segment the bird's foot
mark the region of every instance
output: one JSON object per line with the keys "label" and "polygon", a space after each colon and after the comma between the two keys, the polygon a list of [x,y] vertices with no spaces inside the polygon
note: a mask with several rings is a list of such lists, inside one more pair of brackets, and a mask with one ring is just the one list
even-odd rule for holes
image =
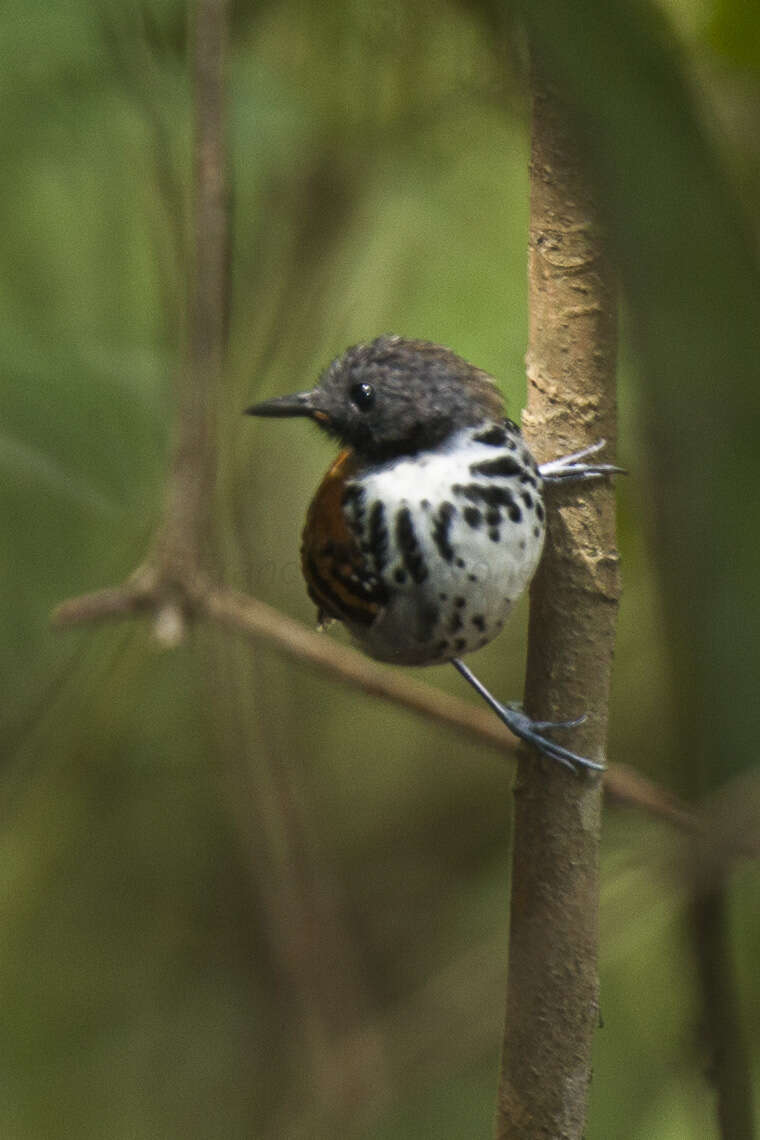
{"label": "bird's foot", "polygon": [[509,704],[500,706],[500,711],[494,709],[513,734],[550,758],[557,761],[574,772],[582,768],[598,772],[606,770],[604,764],[582,756],[558,744],[543,734],[559,729],[575,728],[586,720],[585,714],[572,720],[556,722],[546,721],[534,721],[517,706]]}
{"label": "bird's foot", "polygon": [[500,703],[459,658],[453,658],[452,663],[459,672],[487,703],[503,723],[519,738],[550,758],[557,761],[572,771],[583,769],[599,772],[605,771],[605,764],[581,756],[558,744],[544,734],[557,729],[566,729],[576,727],[586,720],[585,714],[573,720],[557,722],[547,721],[534,721],[523,712],[519,706]]}
{"label": "bird's foot", "polygon": [[596,443],[579,451],[539,465],[538,470],[545,482],[566,482],[583,480],[617,474],[626,474],[625,470],[616,465],[600,463],[584,463],[580,461],[599,452],[606,444],[606,440],[602,439]]}

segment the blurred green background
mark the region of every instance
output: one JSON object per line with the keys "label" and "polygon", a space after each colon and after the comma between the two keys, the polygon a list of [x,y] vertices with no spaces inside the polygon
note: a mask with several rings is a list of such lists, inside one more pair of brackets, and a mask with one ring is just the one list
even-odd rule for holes
{"label": "blurred green background", "polygon": [[[186,284],[191,119],[186,8],[177,2],[7,0],[0,12],[0,505],[5,553],[0,562],[0,1011],[0,1136],[11,1138],[459,1138],[491,1135],[505,988],[511,762],[220,630],[197,626],[178,650],[161,652],[143,622],[52,633],[48,613],[61,598],[122,580],[142,558],[163,505]],[[305,386],[347,344],[388,331],[444,342],[500,378],[513,416],[525,400],[528,115],[524,27],[497,4],[287,0],[256,4],[233,5],[229,72],[232,232],[230,348],[218,418],[220,458],[212,558],[219,578],[313,624],[297,563],[302,513],[332,449],[305,425],[250,422],[239,414],[248,401]],[[758,476],[760,316],[756,256],[760,225],[760,10],[739,0],[564,5],[540,0],[526,9],[533,36],[588,112],[623,283],[619,458],[632,474],[618,487],[624,580],[608,752],[691,800],[721,788],[722,826],[757,831]],[[696,857],[672,826],[613,804],[606,814],[602,870],[602,1005],[588,1137],[718,1137],[686,870]],[[757,1085],[760,1035],[758,869],[743,861],[725,873],[730,969],[735,972],[745,1056]],[[521,694],[526,610],[477,660],[479,674],[504,698]],[[418,672],[419,677],[463,695],[453,670]]]}

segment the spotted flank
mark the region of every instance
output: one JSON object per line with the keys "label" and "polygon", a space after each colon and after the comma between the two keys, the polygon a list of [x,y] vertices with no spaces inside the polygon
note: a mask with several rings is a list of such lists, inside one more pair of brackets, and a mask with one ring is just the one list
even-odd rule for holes
{"label": "spotted flank", "polygon": [[484,476],[492,478],[519,476],[523,473],[524,465],[511,454],[505,454],[492,459],[470,465],[470,473],[474,476]]}
{"label": "spotted flank", "polygon": [[372,625],[388,597],[388,587],[378,572],[372,569],[360,548],[356,535],[364,533],[366,514],[364,507],[365,493],[360,484],[345,484],[345,477],[352,469],[352,460],[348,452],[342,452],[328,471],[308,511],[302,542],[302,567],[311,598],[317,605],[321,621],[326,617],[338,619],[356,627]]}
{"label": "spotted flank", "polygon": [[334,557],[329,568],[332,585],[325,581],[324,566],[307,568],[313,594],[327,613],[342,617],[361,646],[375,658],[405,664],[439,663],[487,644],[501,629],[512,605],[530,580],[540,557],[544,534],[541,478],[515,427],[509,420],[464,429],[426,457],[403,456],[381,465],[348,472],[340,500],[345,526],[358,564],[350,570]]}
{"label": "spotted flank", "polygon": [[386,520],[386,513],[384,504],[376,499],[369,514],[367,547],[376,574],[381,574],[387,563],[389,555],[389,544],[390,540]]}
{"label": "spotted flank", "polygon": [[473,441],[495,447],[505,447],[507,440],[507,432],[505,426],[494,424],[485,430],[476,434]]}
{"label": "spotted flank", "polygon": [[433,540],[442,559],[450,564],[454,558],[454,549],[450,540],[451,526],[457,511],[451,502],[445,500],[439,508],[435,518],[432,530]]}
{"label": "spotted flank", "polygon": [[398,509],[395,518],[395,533],[397,545],[405,568],[416,585],[423,583],[428,575],[428,569],[424,555],[419,543],[411,510],[405,505]]}
{"label": "spotted flank", "polygon": [[484,485],[476,483],[472,483],[465,485],[455,483],[452,487],[452,491],[455,497],[461,497],[473,503],[482,503],[489,507],[486,517],[488,522],[501,521],[500,507],[506,507],[508,516],[512,522],[519,523],[522,519],[522,512],[511,489],[505,486]]}

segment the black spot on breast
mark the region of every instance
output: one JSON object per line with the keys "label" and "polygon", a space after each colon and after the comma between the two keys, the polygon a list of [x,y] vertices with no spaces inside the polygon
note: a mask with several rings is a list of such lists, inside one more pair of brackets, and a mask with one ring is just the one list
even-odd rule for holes
{"label": "black spot on breast", "polygon": [[422,583],[428,577],[428,569],[423,555],[419,546],[415,529],[410,510],[406,507],[402,507],[397,512],[395,522],[395,530],[396,540],[406,569],[416,584]]}
{"label": "black spot on breast", "polygon": [[417,635],[419,640],[424,642],[429,640],[439,620],[440,613],[438,607],[432,603],[421,606],[418,615],[418,620]]}
{"label": "black spot on breast", "polygon": [[472,615],[471,621],[475,628],[481,632],[485,632],[485,618],[482,614]]}
{"label": "black spot on breast", "polygon": [[451,562],[454,557],[454,551],[449,538],[452,521],[456,513],[456,508],[449,501],[444,501],[436,514],[432,530],[432,538],[442,558],[447,562]]}
{"label": "black spot on breast", "polygon": [[455,561],[456,566],[461,569],[465,567],[465,561],[462,557],[457,557]]}
{"label": "black spot on breast", "polygon": [[482,524],[482,516],[481,512],[477,507],[471,506],[467,506],[462,513],[466,523],[472,528],[476,529]]}
{"label": "black spot on breast", "polygon": [[540,537],[541,532],[540,527],[536,525],[533,529],[533,534],[536,538]]}
{"label": "black spot on breast", "polygon": [[440,600],[445,602],[448,598],[448,594],[444,592],[440,592],[442,593],[439,593],[439,598]]}
{"label": "black spot on breast", "polygon": [[528,471],[524,471],[520,478],[520,483],[528,485],[537,488],[537,482],[534,476]]}
{"label": "black spot on breast", "polygon": [[385,507],[381,500],[377,500],[373,504],[369,514],[367,543],[369,552],[372,556],[377,573],[381,572],[387,563],[388,559],[389,536],[386,521]]}
{"label": "black spot on breast", "polygon": [[436,645],[434,649],[434,653],[436,656],[440,656],[447,652],[450,644],[448,640],[442,640]]}
{"label": "black spot on breast", "polygon": [[536,514],[538,519],[543,522],[545,514],[543,505],[538,501],[536,504]]}
{"label": "black spot on breast", "polygon": [[474,436],[474,441],[491,446],[502,446],[506,443],[507,435],[505,427],[495,425]]}
{"label": "black spot on breast", "polygon": [[490,528],[498,526],[501,520],[501,511],[497,508],[489,508],[486,514],[486,522]]}
{"label": "black spot on breast", "polygon": [[493,528],[489,530],[488,535],[489,539],[494,542],[500,542],[500,532],[498,528]]}
{"label": "black spot on breast", "polygon": [[533,499],[531,493],[528,491],[524,491],[521,493],[521,497],[527,509],[533,509]]}
{"label": "black spot on breast", "polygon": [[394,577],[395,581],[399,584],[403,584],[406,582],[407,576],[406,572],[403,568],[399,567],[394,572]]}
{"label": "black spot on breast", "polygon": [[431,504],[429,500],[426,498],[422,499],[420,504],[421,508],[426,510],[430,509]]}
{"label": "black spot on breast", "polygon": [[459,638],[454,641],[454,647],[457,652],[461,652],[465,648],[467,643],[465,638]]}
{"label": "black spot on breast", "polygon": [[515,523],[519,523],[522,519],[522,513],[521,509],[517,503],[514,501],[508,509],[509,518]]}
{"label": "black spot on breast", "polygon": [[452,615],[448,624],[448,632],[453,634],[462,629],[463,622],[459,612],[455,611]]}
{"label": "black spot on breast", "polygon": [[510,455],[505,455],[470,465],[469,471],[475,476],[482,475],[490,478],[516,476],[520,475],[523,469],[520,463]]}
{"label": "black spot on breast", "polygon": [[464,608],[466,605],[466,598],[463,596],[457,596],[454,600],[454,605],[458,608]]}
{"label": "black spot on breast", "polygon": [[472,503],[482,503],[487,507],[496,508],[503,506],[511,509],[515,504],[514,496],[508,488],[496,485],[486,485],[478,483],[470,483],[468,484],[456,484],[452,486],[452,492],[463,497]]}

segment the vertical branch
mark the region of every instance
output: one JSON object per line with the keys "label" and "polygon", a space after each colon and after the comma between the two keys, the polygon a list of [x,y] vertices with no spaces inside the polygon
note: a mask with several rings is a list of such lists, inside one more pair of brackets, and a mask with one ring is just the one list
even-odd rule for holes
{"label": "vertical branch", "polygon": [[[561,1137],[581,1140],[586,1118],[593,1034],[598,1023],[598,857],[601,803],[601,780],[586,774],[576,775],[523,749],[516,784],[507,1014],[496,1132],[499,1138]],[[582,133],[560,96],[534,63],[531,167],[529,394],[523,423],[528,441],[541,461],[607,438],[609,459],[615,444],[616,291],[583,154]],[[573,735],[569,746],[592,758],[603,759],[619,584],[615,541],[613,488],[601,483],[549,489],[549,525],[546,550],[532,589],[525,707],[535,719],[568,719],[586,711],[588,719]]]}
{"label": "vertical branch", "polygon": [[196,0],[191,38],[194,93],[194,118],[192,272],[189,290],[185,362],[178,384],[178,420],[173,461],[169,479],[167,511],[159,546],[164,571],[171,577],[191,579],[199,567],[208,535],[216,461],[214,406],[223,363],[226,326],[227,242],[224,69],[227,37],[228,0]]}

